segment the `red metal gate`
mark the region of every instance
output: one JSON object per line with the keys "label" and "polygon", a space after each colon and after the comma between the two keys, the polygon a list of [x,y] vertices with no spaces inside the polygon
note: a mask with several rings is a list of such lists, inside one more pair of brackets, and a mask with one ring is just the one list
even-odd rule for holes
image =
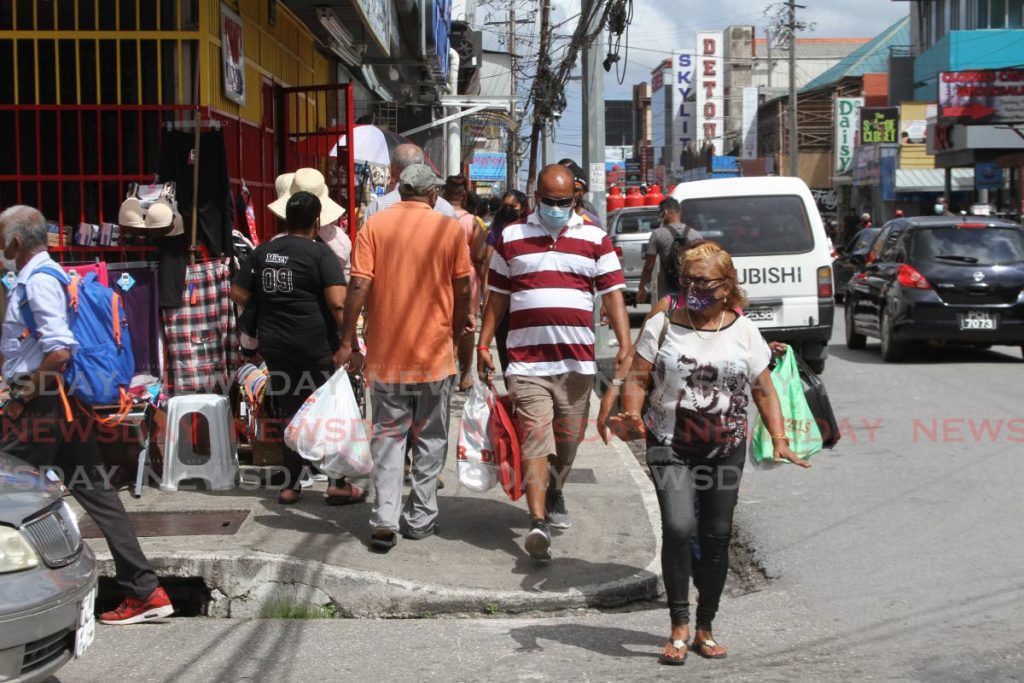
{"label": "red metal gate", "polygon": [[[285,88],[279,90],[278,104],[282,125],[279,155],[282,170],[289,171],[307,167],[319,170],[325,177],[331,197],[345,208],[349,234],[354,243],[357,222],[355,218],[356,192],[354,158],[352,152],[354,145],[354,107],[352,86],[348,84],[327,85]],[[345,147],[339,145],[343,135],[346,141]]]}

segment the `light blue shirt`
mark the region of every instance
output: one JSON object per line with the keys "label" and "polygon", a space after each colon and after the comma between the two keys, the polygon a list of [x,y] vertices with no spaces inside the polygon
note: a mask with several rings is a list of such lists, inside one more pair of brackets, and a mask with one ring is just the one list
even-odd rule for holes
{"label": "light blue shirt", "polygon": [[[41,274],[33,278],[32,273],[44,264],[60,269],[45,250],[33,257],[18,273],[15,286],[10,293],[0,341],[0,352],[3,356],[3,375],[5,379],[34,372],[48,353],[64,349],[73,352],[79,346],[68,325],[67,314],[67,298],[63,285],[51,275]],[[23,337],[26,326],[21,310],[22,296],[27,298],[37,326],[37,334]]]}
{"label": "light blue shirt", "polygon": [[[363,220],[364,222],[374,215],[391,208],[402,201],[400,193],[397,187],[388,193],[375,198],[369,204],[364,214]],[[436,212],[452,218],[456,218],[455,210],[448,201],[438,195],[434,208]]]}

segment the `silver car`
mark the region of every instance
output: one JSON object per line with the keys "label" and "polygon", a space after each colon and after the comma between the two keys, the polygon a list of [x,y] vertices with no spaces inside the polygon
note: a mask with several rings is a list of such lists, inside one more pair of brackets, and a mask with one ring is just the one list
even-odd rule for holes
{"label": "silver car", "polygon": [[[658,206],[644,206],[619,209],[611,213],[608,218],[609,236],[620,260],[626,283],[625,295],[626,303],[631,305],[636,303],[636,297],[645,260],[645,251],[650,238],[651,231],[661,223]],[[652,285],[657,283],[657,270],[651,278]]]}
{"label": "silver car", "polygon": [[96,565],[92,551],[82,541],[75,514],[63,500],[61,486],[25,463],[0,452],[0,681],[34,681],[46,679],[73,657],[81,655],[92,641],[95,631]]}

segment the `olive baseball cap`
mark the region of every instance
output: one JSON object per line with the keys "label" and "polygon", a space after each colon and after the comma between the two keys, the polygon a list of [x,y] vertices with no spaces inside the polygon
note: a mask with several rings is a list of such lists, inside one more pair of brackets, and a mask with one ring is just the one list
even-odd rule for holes
{"label": "olive baseball cap", "polygon": [[438,187],[444,185],[444,181],[426,164],[415,164],[408,167],[401,172],[399,180],[400,188],[403,193],[421,196],[433,189]]}

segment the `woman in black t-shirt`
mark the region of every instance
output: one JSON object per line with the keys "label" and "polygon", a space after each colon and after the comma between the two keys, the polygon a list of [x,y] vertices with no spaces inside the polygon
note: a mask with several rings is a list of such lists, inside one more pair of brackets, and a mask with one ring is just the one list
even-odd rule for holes
{"label": "woman in black t-shirt", "polygon": [[[307,192],[297,192],[288,199],[286,210],[286,234],[257,248],[235,279],[231,298],[243,307],[251,300],[258,304],[257,323],[259,353],[266,362],[269,374],[267,393],[280,428],[273,436],[281,440],[284,428],[311,394],[328,380],[335,370],[333,358],[339,346],[346,281],[338,259],[329,247],[315,239],[321,218],[322,204],[316,196]],[[288,480],[279,493],[279,503],[286,504],[297,502],[301,496],[301,480],[305,461],[300,455],[282,444],[284,465],[288,472]],[[327,501],[330,505],[365,501],[366,491],[341,479],[331,482],[327,491]]]}

